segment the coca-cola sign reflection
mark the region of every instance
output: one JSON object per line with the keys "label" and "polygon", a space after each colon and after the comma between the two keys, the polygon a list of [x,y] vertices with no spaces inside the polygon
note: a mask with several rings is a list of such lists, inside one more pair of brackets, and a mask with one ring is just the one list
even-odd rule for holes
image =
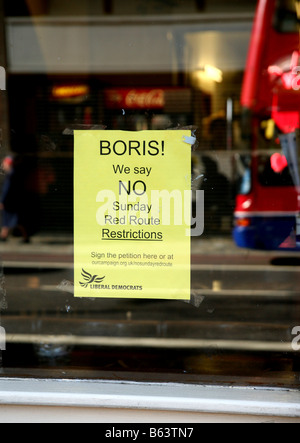
{"label": "coca-cola sign reflection", "polygon": [[163,109],[165,106],[165,93],[163,89],[112,89],[105,91],[105,104],[108,109]]}

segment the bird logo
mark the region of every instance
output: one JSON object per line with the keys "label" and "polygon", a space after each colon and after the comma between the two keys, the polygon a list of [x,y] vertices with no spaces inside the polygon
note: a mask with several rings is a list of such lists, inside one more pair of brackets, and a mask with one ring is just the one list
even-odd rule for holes
{"label": "bird logo", "polygon": [[80,282],[79,282],[82,287],[85,288],[94,283],[98,284],[102,283],[105,278],[106,277],[99,278],[99,276],[97,275],[93,275],[87,272],[83,269],[82,270],[82,274],[81,274],[86,283]]}

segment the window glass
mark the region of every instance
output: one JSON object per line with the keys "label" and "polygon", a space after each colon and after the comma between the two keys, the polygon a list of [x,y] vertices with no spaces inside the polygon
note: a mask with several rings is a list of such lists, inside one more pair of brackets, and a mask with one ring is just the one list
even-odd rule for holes
{"label": "window glass", "polygon": [[297,15],[295,9],[295,2],[292,0],[278,0],[278,8],[276,12],[274,24],[276,29],[280,32],[287,33],[293,33],[297,32],[298,28]]}
{"label": "window glass", "polygon": [[[130,380],[264,386],[299,388],[299,250],[300,177],[298,162],[299,132],[299,35],[294,26],[297,14],[294,2],[219,0],[76,0],[30,0],[15,2],[0,0],[0,31],[1,227],[0,347],[1,351],[0,377],[27,377]],[[126,240],[121,217],[114,218],[115,237],[110,236],[111,256],[103,255],[99,244],[93,244],[94,274],[82,262],[80,286],[102,291],[103,297],[74,297],[78,283],[74,266],[74,224],[77,230],[76,198],[87,194],[95,175],[95,166],[90,160],[92,133],[105,130],[109,137],[119,136],[114,147],[106,140],[100,149],[103,156],[115,148],[118,161],[113,170],[99,169],[99,177],[114,182],[116,171],[139,167],[138,172],[152,178],[149,165],[133,164],[145,152],[154,157],[159,151],[157,184],[167,175],[175,186],[183,179],[192,191],[192,227],[202,217],[205,229],[191,235],[191,272],[188,299],[180,300],[179,279],[167,277],[174,258],[170,252],[167,264],[159,253],[161,244],[136,243],[135,256],[128,257],[118,240]],[[154,292],[142,299],[135,295],[140,286],[123,283],[127,295],[112,298],[110,292],[115,284],[105,281],[106,272],[119,273],[122,265],[125,283],[133,261],[136,279],[160,280],[165,291],[177,295],[177,299],[156,299]],[[183,165],[165,159],[164,144],[160,152],[151,138],[148,148],[138,141],[142,130],[149,134],[174,133],[182,129],[187,155],[192,155],[183,177],[175,171]],[[120,146],[128,148],[122,137],[132,133],[130,167],[121,161]],[[80,215],[84,235],[90,235],[90,200],[86,212]],[[78,163],[76,133],[88,138]],[[136,239],[131,229],[130,240],[145,240],[145,226]],[[146,183],[143,177],[138,177],[134,189]],[[253,27],[254,19],[266,28]],[[172,233],[174,246],[181,240]],[[147,213],[147,223],[155,223]],[[119,189],[125,189],[124,177]],[[171,209],[176,213],[176,200]]]}

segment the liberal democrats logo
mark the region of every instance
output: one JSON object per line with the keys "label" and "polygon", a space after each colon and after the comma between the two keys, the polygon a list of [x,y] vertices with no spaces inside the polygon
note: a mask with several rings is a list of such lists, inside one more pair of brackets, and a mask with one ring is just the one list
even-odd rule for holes
{"label": "liberal democrats logo", "polygon": [[82,270],[82,274],[83,280],[86,282],[79,282],[82,287],[86,289],[90,284],[93,289],[95,285],[100,285],[103,281],[105,278],[105,276],[101,278],[97,275],[93,275],[87,272],[83,269]]}

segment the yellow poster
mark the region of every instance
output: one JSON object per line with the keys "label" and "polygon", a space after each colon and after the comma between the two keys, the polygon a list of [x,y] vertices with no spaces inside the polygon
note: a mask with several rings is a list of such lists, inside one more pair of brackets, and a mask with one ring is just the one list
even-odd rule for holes
{"label": "yellow poster", "polygon": [[190,230],[191,206],[191,145],[186,142],[191,135],[191,131],[172,130],[164,131],[123,132],[119,131],[74,131],[74,273],[75,297],[104,298],[169,299],[185,300],[190,299],[190,251],[191,247]]}

